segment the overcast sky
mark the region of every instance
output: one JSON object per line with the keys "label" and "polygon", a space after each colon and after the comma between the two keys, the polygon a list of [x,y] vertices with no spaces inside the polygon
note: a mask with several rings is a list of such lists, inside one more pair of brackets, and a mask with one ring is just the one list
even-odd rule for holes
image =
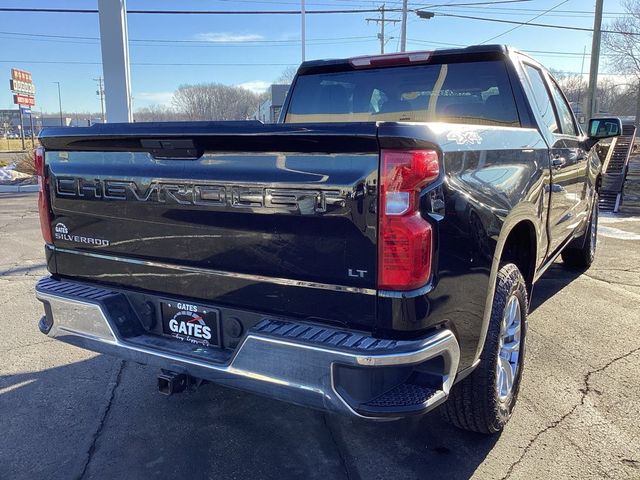
{"label": "overcast sky", "polygon": [[[129,14],[128,19],[134,108],[170,103],[172,92],[182,83],[217,82],[260,90],[277,78],[287,66],[297,66],[301,60],[300,37],[300,17],[296,15],[163,15]],[[36,88],[36,111],[55,112],[59,106],[55,81],[61,82],[63,110],[68,111],[100,111],[94,78],[102,75],[99,36],[98,14],[0,12],[0,67],[5,77],[5,88],[0,89],[0,108],[13,108],[8,82],[12,66],[32,72]],[[483,43],[506,43],[529,52],[549,68],[579,73],[583,68],[583,50],[588,49],[583,72],[588,71],[591,36],[589,32],[523,26],[509,32],[516,25],[478,20],[441,16],[425,21],[410,12],[408,26],[408,50],[426,50]],[[544,0],[514,1],[491,5],[459,5],[482,2],[482,0],[441,0],[429,4],[423,0],[409,1],[410,8],[423,7],[436,12],[467,16],[592,28],[594,3],[590,0]],[[378,24],[364,20],[376,14],[307,14],[307,60],[379,53]],[[298,9],[301,2],[294,0],[128,0],[127,9],[234,10],[275,10]],[[0,7],[97,8],[97,0],[0,0]],[[382,3],[364,0],[306,0],[307,9],[376,8]],[[604,0],[605,23],[622,12],[621,0]],[[386,30],[391,39],[387,45],[387,52],[397,51],[399,42],[399,24],[388,24]],[[401,0],[386,0],[387,8],[399,7]],[[600,72],[611,72],[604,56]],[[388,13],[388,18],[399,18],[399,13]],[[552,7],[557,8],[535,19],[531,20]],[[64,38],[33,35],[43,35],[84,38]]]}

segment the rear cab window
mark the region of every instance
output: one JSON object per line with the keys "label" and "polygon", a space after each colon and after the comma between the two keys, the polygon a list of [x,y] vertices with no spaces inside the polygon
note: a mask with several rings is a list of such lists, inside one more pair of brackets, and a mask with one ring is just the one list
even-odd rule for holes
{"label": "rear cab window", "polygon": [[500,60],[468,62],[424,64],[300,75],[295,82],[284,123],[393,121],[404,122],[447,122],[452,123],[517,127],[521,126],[505,62]]}

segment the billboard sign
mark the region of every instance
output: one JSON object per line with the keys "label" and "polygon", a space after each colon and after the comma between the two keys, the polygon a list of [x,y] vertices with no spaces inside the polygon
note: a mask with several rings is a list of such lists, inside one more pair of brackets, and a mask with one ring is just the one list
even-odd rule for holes
{"label": "billboard sign", "polygon": [[31,73],[20,69],[12,68],[11,70],[10,89],[14,95],[14,104],[21,106],[25,106],[30,107],[35,105],[35,86],[34,86]]}
{"label": "billboard sign", "polygon": [[35,105],[35,99],[33,96],[27,95],[18,94],[14,94],[13,96],[14,100],[14,104],[21,106],[27,106],[31,107]]}
{"label": "billboard sign", "polygon": [[11,70],[11,79],[16,80],[28,83],[33,83],[31,73],[19,69],[13,68]]}
{"label": "billboard sign", "polygon": [[33,83],[26,82],[12,79],[10,81],[10,88],[13,92],[22,94],[31,95],[35,95],[35,87]]}

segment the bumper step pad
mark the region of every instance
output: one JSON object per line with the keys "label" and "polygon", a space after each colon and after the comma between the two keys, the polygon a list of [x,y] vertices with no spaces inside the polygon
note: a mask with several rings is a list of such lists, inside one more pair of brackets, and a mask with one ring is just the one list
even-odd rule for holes
{"label": "bumper step pad", "polygon": [[360,405],[358,409],[362,414],[369,415],[383,414],[390,411],[407,414],[424,412],[426,406],[438,391],[438,389],[428,387],[409,383],[405,383],[396,387],[382,395],[366,403]]}

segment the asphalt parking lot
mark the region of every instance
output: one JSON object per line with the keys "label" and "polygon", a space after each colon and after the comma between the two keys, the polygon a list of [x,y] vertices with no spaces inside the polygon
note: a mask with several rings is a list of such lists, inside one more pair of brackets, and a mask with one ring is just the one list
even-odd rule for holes
{"label": "asphalt parking lot", "polygon": [[530,318],[527,359],[519,406],[502,436],[487,437],[460,431],[441,421],[437,411],[418,419],[376,425],[335,417],[207,384],[196,392],[164,397],[156,392],[156,370],[78,349],[44,337],[35,326],[43,311],[33,295],[35,281],[45,273],[35,194],[0,194],[0,479],[143,478],[281,478],[329,479],[534,478],[640,478],[640,216],[602,216],[597,262],[586,274],[576,274],[557,262],[536,286]]}

